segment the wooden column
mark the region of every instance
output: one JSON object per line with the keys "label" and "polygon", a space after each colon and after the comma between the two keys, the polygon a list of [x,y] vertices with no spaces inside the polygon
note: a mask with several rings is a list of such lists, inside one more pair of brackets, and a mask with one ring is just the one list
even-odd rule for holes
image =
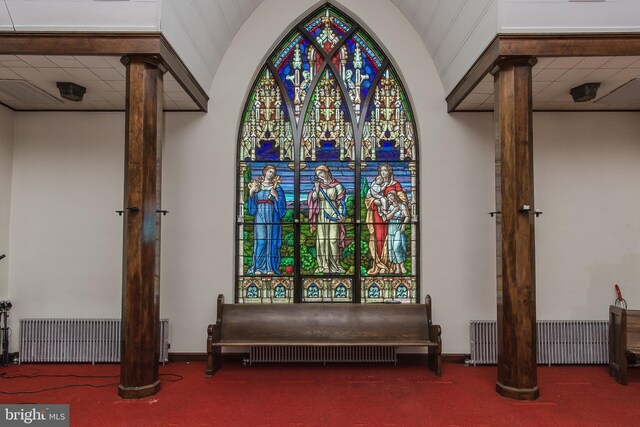
{"label": "wooden column", "polygon": [[495,80],[495,108],[494,113],[496,148],[496,210],[502,213],[497,216],[497,285],[498,371],[497,392],[506,397],[522,400],[533,400],[538,398],[536,354],[536,333],[534,217],[532,113],[532,83],[531,70],[537,59],[530,57],[508,57],[499,61],[493,72]]}
{"label": "wooden column", "polygon": [[162,109],[162,71],[159,58],[155,56],[129,56],[121,59],[127,70],[126,82],[127,86],[126,99],[124,217],[121,365],[119,396],[126,399],[142,398],[157,393],[160,387],[159,374],[159,270],[160,208],[161,145],[163,116]]}

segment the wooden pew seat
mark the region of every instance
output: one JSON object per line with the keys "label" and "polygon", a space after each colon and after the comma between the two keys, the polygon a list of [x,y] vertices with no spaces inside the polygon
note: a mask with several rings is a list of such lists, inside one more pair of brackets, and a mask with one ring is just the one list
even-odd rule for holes
{"label": "wooden pew seat", "polygon": [[431,298],[427,296],[424,304],[320,304],[316,303],[302,304],[225,304],[223,294],[218,299],[216,324],[209,325],[207,344],[208,362],[206,376],[211,376],[221,367],[221,348],[226,347],[268,347],[279,346],[302,347],[423,347],[428,349],[428,366],[436,375],[441,376],[441,329],[439,325],[433,325],[431,319]]}

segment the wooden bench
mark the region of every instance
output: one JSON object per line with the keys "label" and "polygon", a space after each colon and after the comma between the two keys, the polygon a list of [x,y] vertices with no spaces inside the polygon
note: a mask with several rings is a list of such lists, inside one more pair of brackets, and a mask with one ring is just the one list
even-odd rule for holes
{"label": "wooden bench", "polygon": [[628,381],[628,366],[639,366],[640,356],[640,310],[628,310],[624,308],[616,306],[610,306],[609,325],[609,371],[610,375],[615,377],[620,384],[626,385]]}
{"label": "wooden bench", "polygon": [[366,349],[391,348],[395,352],[396,347],[426,347],[428,351],[428,366],[437,376],[441,376],[441,326],[431,324],[431,298],[426,295],[425,304],[323,304],[315,303],[293,304],[225,304],[223,294],[218,299],[216,324],[209,325],[207,342],[208,364],[205,375],[210,377],[221,367],[221,347],[290,348],[295,353],[321,351],[331,348],[348,351],[353,350],[366,352]]}

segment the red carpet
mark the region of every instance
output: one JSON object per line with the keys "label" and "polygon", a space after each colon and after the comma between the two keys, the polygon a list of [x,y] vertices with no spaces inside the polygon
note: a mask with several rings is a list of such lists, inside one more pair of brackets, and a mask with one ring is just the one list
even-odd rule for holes
{"label": "red carpet", "polygon": [[[616,383],[604,366],[574,367],[539,367],[538,378],[542,398],[533,402],[520,402],[502,398],[494,392],[496,367],[467,367],[456,364],[444,364],[441,379],[420,365],[258,365],[243,368],[239,362],[228,362],[213,378],[204,378],[205,363],[172,363],[160,368],[161,374],[178,374],[184,379],[171,383],[176,377],[164,376],[160,393],[152,397],[134,401],[121,400],[117,395],[118,378],[0,378],[0,391],[5,392],[34,390],[72,384],[112,384],[104,388],[82,387],[65,388],[33,394],[0,395],[1,403],[69,403],[71,426],[471,426],[640,426],[640,369],[631,370],[630,384],[625,387]],[[0,368],[9,377],[20,375],[119,375],[118,365],[28,365]]]}

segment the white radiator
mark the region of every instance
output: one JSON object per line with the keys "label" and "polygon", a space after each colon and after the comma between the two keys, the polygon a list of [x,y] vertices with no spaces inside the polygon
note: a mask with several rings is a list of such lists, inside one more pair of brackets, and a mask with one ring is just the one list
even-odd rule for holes
{"label": "white radiator", "polygon": [[[72,362],[83,363],[120,362],[120,346],[121,324],[120,319],[32,319],[20,319],[20,341],[19,362]],[[168,319],[161,319],[159,335],[159,361],[165,364],[168,360],[169,338],[168,331]]]}
{"label": "white radiator", "polygon": [[[608,364],[608,320],[581,320],[577,321],[561,320],[537,321],[537,363],[550,365],[555,364]],[[470,321],[470,358],[466,363],[473,364],[497,364],[497,321]]]}
{"label": "white radiator", "polygon": [[397,362],[396,347],[382,346],[251,346],[248,363],[259,362],[321,362],[325,363],[332,362]]}

